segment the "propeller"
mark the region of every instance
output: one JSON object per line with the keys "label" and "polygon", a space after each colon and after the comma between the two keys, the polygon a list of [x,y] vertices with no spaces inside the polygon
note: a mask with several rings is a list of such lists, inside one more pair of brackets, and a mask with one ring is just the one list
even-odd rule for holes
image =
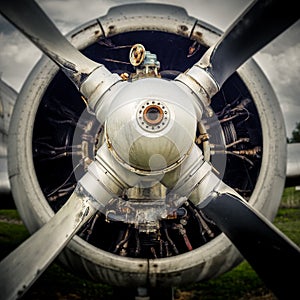
{"label": "propeller", "polygon": [[235,195],[228,193],[219,193],[215,192],[198,206],[207,216],[213,220],[216,224],[229,238],[242,254],[259,276],[275,295],[280,299],[292,299],[299,292],[297,287],[298,279],[294,272],[291,272],[292,269],[299,270],[300,264],[300,252],[298,247],[275,227],[271,222],[258,212],[253,209],[249,204]]}
{"label": "propeller", "polygon": [[[106,143],[100,148],[94,161],[68,201],[54,217],[0,263],[0,285],[3,299],[14,299],[24,293],[67,244],[84,222],[98,210],[103,210],[112,197],[120,197],[125,189],[138,183],[147,176],[154,181],[164,173],[163,183],[170,188],[175,196],[191,198],[220,228],[227,235],[266,283],[279,297],[293,288],[288,280],[277,280],[276,273],[280,279],[284,279],[289,270],[289,265],[299,266],[300,252],[297,247],[258,212],[251,208],[238,194],[221,182],[212,172],[210,164],[204,161],[201,152],[193,142],[186,146],[190,139],[190,134],[197,126],[190,121],[186,126],[179,117],[174,121],[162,118],[164,114],[171,114],[180,110],[183,115],[191,116],[195,124],[204,107],[209,105],[211,97],[215,94],[230,75],[251,56],[290,26],[297,20],[296,9],[292,12],[278,1],[254,1],[220,39],[218,43],[210,48],[193,67],[177,77],[174,82],[154,78],[122,83],[118,75],[110,73],[103,65],[95,63],[84,56],[66,40],[35,2],[28,0],[19,1],[11,0],[0,4],[1,13],[59,66],[87,99],[90,107],[94,110],[99,121],[106,120]],[[155,101],[141,105],[139,119],[147,121],[136,124],[130,121],[123,129],[122,133],[132,133],[139,125],[139,135],[114,135],[114,130],[119,124],[118,115],[122,121],[131,110],[122,115],[115,114],[123,104],[133,108],[131,99],[137,95],[141,99],[148,97],[149,89],[159,98],[161,93],[166,100],[171,91],[174,93],[173,103],[167,100],[165,105]],[[134,155],[153,158],[155,169],[152,173],[150,163],[144,166],[144,160],[138,160],[132,165],[132,158],[121,152],[132,148],[125,148],[116,142],[120,137],[125,145],[135,145]],[[191,102],[196,111],[187,112],[182,104],[184,98],[188,99],[184,106],[190,107]],[[162,125],[164,130],[170,128],[167,138],[158,134]],[[272,267],[273,273],[269,274],[267,267]],[[166,155],[165,149],[169,150],[167,159],[163,160]],[[278,264],[280,272],[275,273]],[[157,147],[158,142],[164,147]]]}
{"label": "propeller", "polygon": [[[94,73],[97,73],[97,85],[101,85],[102,89],[103,94],[106,88],[103,89],[102,81],[109,82],[109,87],[121,79],[118,75],[112,74],[106,69],[104,65],[95,62],[86,57],[67,40],[48,17],[41,9],[35,1],[27,0],[21,1],[13,0],[11,1],[2,1],[0,5],[2,15],[23,33],[32,42],[52,60],[55,62],[66,75],[75,85],[79,89],[85,80]],[[97,86],[89,86],[90,90],[94,91]],[[81,93],[85,96],[84,92]]]}
{"label": "propeller", "polygon": [[191,89],[195,90],[194,84],[196,80],[199,91],[199,86],[205,90],[208,102],[214,94],[218,92],[223,84],[229,77],[234,72],[253,55],[255,54],[299,19],[299,15],[297,9],[290,4],[285,6],[280,0],[264,1],[259,1],[255,0],[245,10],[232,24],[221,37],[215,45],[211,46],[196,64],[191,69],[186,72],[186,76],[180,75],[176,78],[187,84]]}
{"label": "propeller", "polygon": [[0,262],[0,268],[1,272],[0,275],[1,299],[16,299],[21,297],[43,272],[62,250],[80,228],[97,210],[97,206],[87,197],[82,195],[79,186],[73,193],[63,207],[42,227]]}

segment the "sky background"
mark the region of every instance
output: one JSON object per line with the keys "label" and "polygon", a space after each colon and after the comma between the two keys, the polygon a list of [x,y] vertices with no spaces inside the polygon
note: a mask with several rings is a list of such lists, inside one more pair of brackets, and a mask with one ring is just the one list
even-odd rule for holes
{"label": "sky background", "polygon": [[[80,0],[36,0],[61,31],[65,34],[82,24],[98,17],[105,15],[110,7],[127,3],[147,2],[154,3],[160,2],[165,3],[169,3],[184,7],[191,16],[198,18],[217,27],[224,31],[243,10],[247,6],[253,1],[249,0],[187,0],[183,1],[177,0],[150,1],[103,0],[105,1],[95,0],[84,1]],[[284,117],[287,131],[287,136],[291,137],[292,130],[296,127],[296,122],[300,122],[300,81],[299,77],[300,73],[300,20],[291,27],[254,56],[255,59],[262,68],[269,79],[276,93],[280,103]],[[19,32],[0,15],[0,71],[2,79],[19,92],[26,78],[35,64],[41,56],[41,51]]]}

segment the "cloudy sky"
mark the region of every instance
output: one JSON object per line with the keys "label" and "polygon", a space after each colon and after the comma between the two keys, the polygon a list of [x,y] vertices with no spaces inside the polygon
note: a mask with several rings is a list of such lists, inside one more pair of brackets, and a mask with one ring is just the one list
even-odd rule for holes
{"label": "cloudy sky", "polygon": [[[190,0],[186,1],[174,0],[154,1],[150,0],[146,1],[106,0],[102,1],[98,0],[91,0],[87,1],[77,0],[36,0],[63,33],[66,33],[83,23],[106,14],[109,8],[117,5],[132,2],[157,2],[170,3],[185,7],[189,15],[196,17],[213,25],[223,30],[227,28],[235,18],[253,0]],[[287,130],[287,135],[290,137],[296,123],[300,121],[300,81],[299,77],[300,73],[300,21],[299,21],[264,48],[258,53],[254,57],[261,66],[269,79],[279,99],[284,116]],[[20,33],[3,18],[0,15],[0,71],[2,79],[12,86],[15,90],[19,91],[27,76],[41,55],[40,51]]]}

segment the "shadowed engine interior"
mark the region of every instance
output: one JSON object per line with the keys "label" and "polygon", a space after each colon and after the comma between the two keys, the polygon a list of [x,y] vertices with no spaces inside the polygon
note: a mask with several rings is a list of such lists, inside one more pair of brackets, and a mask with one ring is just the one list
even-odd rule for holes
{"label": "shadowed engine interior", "polygon": [[[102,126],[96,119],[77,90],[60,70],[51,82],[44,95],[37,112],[33,134],[33,157],[35,169],[39,183],[45,197],[53,210],[57,212],[69,198],[76,186],[77,181],[86,171],[96,152],[104,141]],[[262,155],[262,133],[258,113],[250,93],[238,74],[234,73],[222,87],[221,91],[214,96],[211,107],[215,114],[214,118],[204,116],[198,127],[196,142],[203,152],[205,159],[212,162],[216,174],[245,198],[249,199],[254,188],[260,171]],[[77,234],[83,239],[104,250],[123,256],[142,258],[159,258],[177,255],[198,248],[217,236],[221,232],[212,220],[187,200],[173,215],[159,221],[159,228],[148,229],[144,230],[135,225],[111,220],[100,211],[82,227]],[[95,61],[104,64],[112,73],[117,73],[127,80],[136,79],[136,68],[129,62],[129,54],[133,45],[140,43],[148,50],[156,54],[160,63],[159,76],[171,81],[179,74],[194,65],[208,49],[197,42],[175,34],[156,31],[139,31],[119,34],[106,39],[102,39],[83,50],[85,55]],[[150,107],[145,116],[151,123],[160,117],[160,111],[155,107]],[[125,201],[127,195],[122,195]]]}

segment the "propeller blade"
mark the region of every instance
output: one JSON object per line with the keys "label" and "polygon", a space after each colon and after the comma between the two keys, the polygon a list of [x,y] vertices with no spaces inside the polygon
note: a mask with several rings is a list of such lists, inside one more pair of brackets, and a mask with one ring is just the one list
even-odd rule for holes
{"label": "propeller blade", "polygon": [[298,278],[296,275],[300,267],[300,249],[259,212],[255,210],[246,202],[233,195],[226,193],[222,194],[212,193],[215,195],[209,197],[198,205],[198,208],[202,210],[207,216],[213,220],[216,224],[227,236],[237,248],[265,283],[274,293],[280,299],[293,299],[298,293]]}
{"label": "propeller blade", "polygon": [[[101,72],[97,74],[99,78],[98,83],[105,80],[105,78],[112,74],[102,65],[95,62],[89,59],[79,52],[60,32],[35,1],[29,0],[24,0],[20,1],[16,0],[12,0],[8,1],[0,1],[0,11],[6,19],[12,23],[16,27],[26,36],[42,51],[60,67],[64,72],[73,82],[76,86],[79,89],[83,81],[95,70],[101,68]],[[90,95],[84,95],[87,97]]]}
{"label": "propeller blade", "polygon": [[7,300],[20,298],[45,270],[72,238],[84,222],[94,214],[96,210],[90,198],[84,196],[76,189],[64,206],[53,216],[51,220],[42,227],[5,258],[0,262],[0,298]]}
{"label": "propeller blade", "polygon": [[[279,0],[269,0],[271,1],[255,0],[246,9],[232,24],[215,45],[211,46],[203,56],[186,74],[194,79],[199,85],[203,87],[210,98],[218,91],[229,76],[233,73],[252,56],[288,28],[299,19],[298,9],[291,3],[287,4]],[[192,88],[192,83],[187,84]],[[187,81],[183,79],[180,81]]]}

